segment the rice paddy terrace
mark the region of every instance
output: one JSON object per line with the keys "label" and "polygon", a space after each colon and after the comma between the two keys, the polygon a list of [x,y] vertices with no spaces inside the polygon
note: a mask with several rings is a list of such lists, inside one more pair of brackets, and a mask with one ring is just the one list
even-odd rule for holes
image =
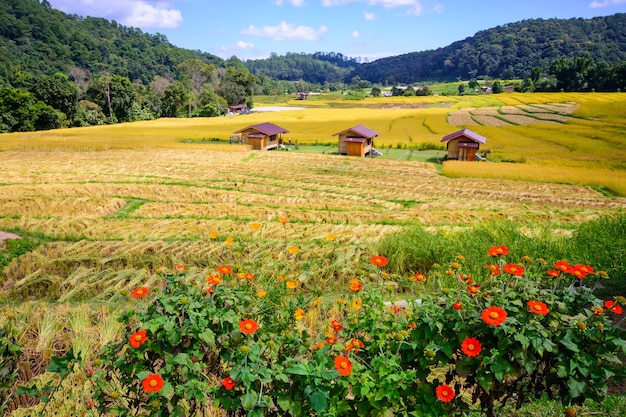
{"label": "rice paddy terrace", "polygon": [[[506,220],[517,221],[526,233],[532,233],[532,225],[551,223],[565,234],[569,225],[626,210],[626,198],[609,198],[590,188],[582,186],[476,178],[447,178],[437,173],[433,164],[282,152],[222,152],[187,150],[147,149],[94,152],[15,150],[2,152],[4,162],[0,168],[0,230],[46,236],[48,242],[6,267],[1,284],[2,291],[35,299],[42,297],[62,301],[109,300],[124,289],[156,283],[155,269],[185,263],[202,268],[236,260],[245,268],[264,262],[271,274],[290,274],[294,269],[294,262],[314,274],[329,276],[349,275],[362,257],[370,255],[371,245],[383,237],[417,222],[431,231],[453,231],[484,222]],[[342,258],[326,262],[340,244]],[[295,247],[300,251],[296,256],[287,249]]]}

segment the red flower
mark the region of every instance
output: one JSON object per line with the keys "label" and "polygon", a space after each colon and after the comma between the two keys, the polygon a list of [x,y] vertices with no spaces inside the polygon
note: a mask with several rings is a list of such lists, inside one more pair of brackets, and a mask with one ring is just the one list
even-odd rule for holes
{"label": "red flower", "polygon": [[575,265],[570,271],[570,273],[580,279],[582,279],[586,278],[588,274],[588,270],[585,266],[581,265]]}
{"label": "red flower", "polygon": [[149,289],[145,287],[141,287],[143,288],[137,288],[132,291],[131,296],[134,298],[142,298],[146,296],[149,292]]}
{"label": "red flower", "polygon": [[370,263],[374,265],[374,266],[383,267],[387,265],[388,264],[388,260],[386,257],[382,256],[372,256],[370,259]]}
{"label": "red flower", "polygon": [[224,265],[222,265],[217,267],[217,272],[220,274],[225,275],[229,275],[233,273],[232,267]]}
{"label": "red flower", "polygon": [[593,274],[594,272],[594,268],[588,265],[576,264],[573,268],[581,271],[587,274]]}
{"label": "red flower", "polygon": [[467,286],[468,294],[472,296],[477,294],[478,293],[480,289],[480,285],[474,284],[473,285],[469,285]]}
{"label": "red flower", "polygon": [[332,320],[331,325],[332,329],[336,332],[338,332],[342,330],[343,328],[343,326],[336,320]]}
{"label": "red flower", "polygon": [[439,385],[436,389],[436,395],[439,400],[443,402],[449,402],[453,400],[455,396],[455,393],[452,387],[442,384],[443,385]]}
{"label": "red flower", "polygon": [[337,356],[334,360],[335,369],[342,375],[345,376],[349,375],[352,371],[352,364],[347,356]]}
{"label": "red flower", "polygon": [[508,255],[509,251],[507,247],[505,246],[492,246],[487,252],[489,255],[494,257],[502,255]]}
{"label": "red flower", "polygon": [[492,275],[495,276],[501,275],[500,274],[500,266],[497,264],[488,264],[483,267],[490,270]]}
{"label": "red flower", "polygon": [[146,330],[138,330],[138,331],[132,334],[129,341],[130,345],[135,348],[139,348],[143,343],[145,343],[148,339],[146,335]]}
{"label": "red flower", "polygon": [[249,281],[251,281],[255,279],[255,275],[251,273],[246,273],[244,276],[245,279]]}
{"label": "red flower", "polygon": [[412,322],[408,324],[408,328],[411,329],[415,329],[417,327],[416,323]]}
{"label": "red flower", "polygon": [[475,338],[467,338],[461,343],[461,348],[464,354],[471,357],[474,357],[479,355],[482,349],[481,343]]}
{"label": "red flower", "polygon": [[560,274],[560,270],[548,270],[546,271],[547,275],[554,277],[558,277]]}
{"label": "red flower", "polygon": [[617,304],[616,302],[611,300],[606,300],[608,301],[604,301],[604,306],[611,312],[615,314],[621,315],[623,311],[622,312],[622,307],[619,305],[615,305]]}
{"label": "red flower", "polygon": [[177,273],[183,273],[187,270],[186,269],[185,265],[181,264],[179,264],[174,267],[174,272]]}
{"label": "red flower", "polygon": [[487,309],[483,310],[481,316],[482,320],[487,324],[493,326],[499,326],[507,319],[507,314],[505,310],[496,306],[492,306]]}
{"label": "red flower", "polygon": [[362,341],[353,338],[352,340],[346,343],[344,349],[345,351],[358,353],[361,348],[364,348],[364,345]]}
{"label": "red flower", "polygon": [[538,315],[547,315],[550,310],[549,309],[545,303],[537,301],[528,301],[527,304],[530,312],[531,312]]}
{"label": "red flower", "polygon": [[159,392],[163,388],[164,384],[162,377],[158,374],[151,374],[142,380],[142,384],[144,391],[148,393],[153,392]]}
{"label": "red flower", "polygon": [[555,267],[559,270],[566,273],[571,273],[573,269],[573,267],[566,261],[562,260],[555,263]]}
{"label": "red flower", "polygon": [[229,376],[227,377],[226,377],[222,380],[222,384],[226,390],[231,390],[236,386],[236,382]]}
{"label": "red flower", "polygon": [[206,278],[208,285],[219,285],[222,281],[223,280],[221,276],[218,274],[208,274],[207,273]]}
{"label": "red flower", "polygon": [[453,308],[456,310],[462,310],[462,307],[463,309],[461,302],[460,304],[460,300],[458,300],[453,304]]}
{"label": "red flower", "polygon": [[514,264],[507,264],[503,266],[503,271],[512,275],[518,276],[522,276],[524,273],[524,268],[521,266]]}
{"label": "red flower", "polygon": [[239,324],[240,329],[242,333],[248,334],[252,334],[256,332],[257,329],[258,331],[258,326],[257,322],[251,319],[245,318],[245,319],[240,321]]}

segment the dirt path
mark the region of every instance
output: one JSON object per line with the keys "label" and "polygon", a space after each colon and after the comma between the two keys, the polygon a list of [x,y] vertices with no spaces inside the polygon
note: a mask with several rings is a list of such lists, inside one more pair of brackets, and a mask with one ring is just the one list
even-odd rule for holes
{"label": "dirt path", "polygon": [[6,240],[13,239],[18,239],[21,237],[12,233],[11,233],[0,231],[0,245],[4,243]]}

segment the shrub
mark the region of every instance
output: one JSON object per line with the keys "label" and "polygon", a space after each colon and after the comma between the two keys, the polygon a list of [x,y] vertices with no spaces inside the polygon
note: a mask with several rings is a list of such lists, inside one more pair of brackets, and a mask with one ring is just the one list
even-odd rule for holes
{"label": "shrub", "polygon": [[[495,408],[512,401],[518,405],[546,395],[560,399],[563,404],[579,403],[587,398],[599,400],[606,391],[608,379],[624,376],[616,353],[626,348],[620,329],[612,326],[611,317],[621,313],[624,297],[604,301],[597,298],[585,283],[594,276],[604,274],[587,265],[558,260],[553,263],[524,257],[519,263],[509,259],[508,247],[495,246],[471,259],[458,255],[445,264],[433,266],[428,274],[417,273],[409,277],[386,272],[390,262],[383,256],[375,256],[363,263],[357,277],[334,297],[321,288],[288,276],[273,280],[223,265],[204,277],[181,266],[163,277],[163,289],[137,288],[133,293],[138,306],[121,317],[127,327],[124,339],[105,348],[94,374],[95,406],[102,412],[114,412],[119,415],[194,415],[213,403],[232,414],[265,415],[367,415],[434,416],[478,410],[495,417]],[[484,265],[481,274],[473,277],[466,273],[471,263]],[[407,300],[398,300],[400,291],[413,295]]]}

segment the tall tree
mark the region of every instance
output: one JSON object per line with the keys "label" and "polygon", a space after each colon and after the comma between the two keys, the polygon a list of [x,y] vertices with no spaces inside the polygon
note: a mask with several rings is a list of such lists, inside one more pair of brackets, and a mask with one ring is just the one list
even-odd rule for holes
{"label": "tall tree", "polygon": [[31,91],[37,99],[64,113],[68,119],[73,119],[76,114],[78,102],[78,89],[69,79],[65,74],[57,73],[51,76],[44,76],[39,78],[31,88]]}

